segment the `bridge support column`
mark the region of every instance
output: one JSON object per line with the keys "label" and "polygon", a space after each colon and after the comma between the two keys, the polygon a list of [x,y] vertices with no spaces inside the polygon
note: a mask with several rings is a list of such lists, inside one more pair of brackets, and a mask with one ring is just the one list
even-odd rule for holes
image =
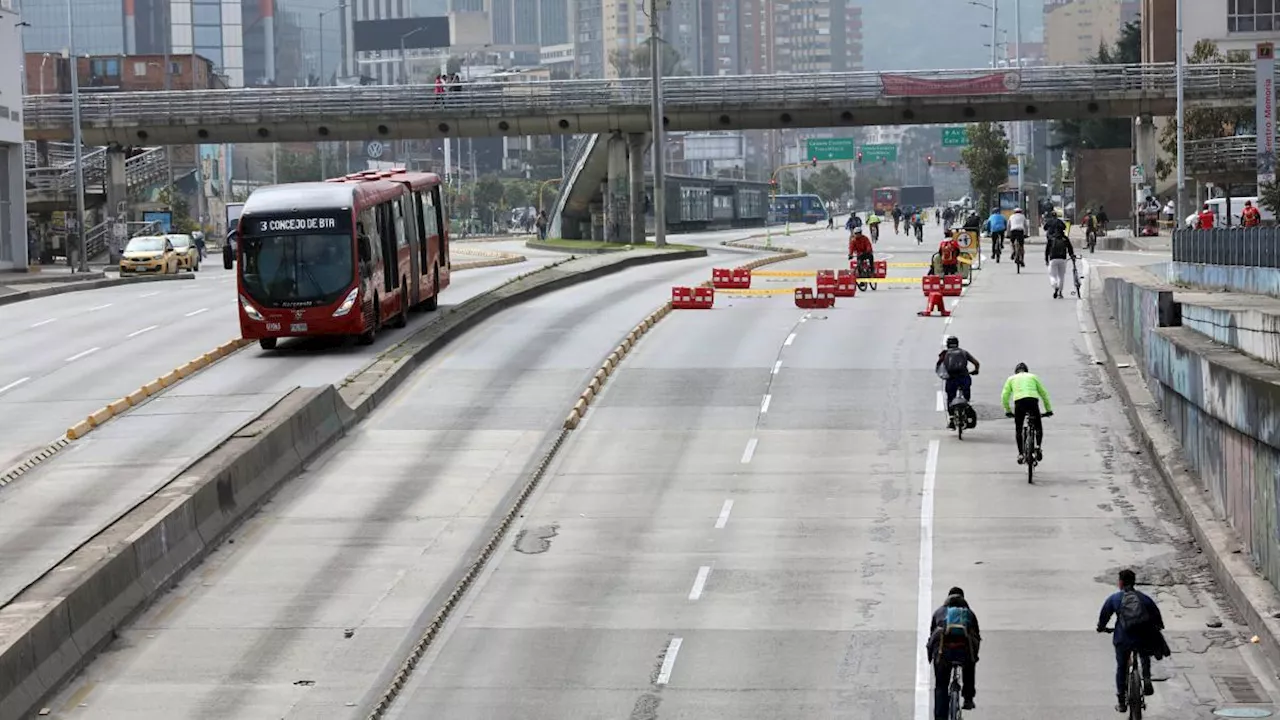
{"label": "bridge support column", "polygon": [[630,217],[630,242],[634,244],[642,244],[646,241],[645,208],[644,196],[645,182],[644,156],[646,147],[649,142],[649,136],[644,133],[631,133],[627,135],[630,183],[629,189]]}
{"label": "bridge support column", "polygon": [[[1147,185],[1154,189],[1156,173],[1156,164],[1158,156],[1158,146],[1156,130],[1153,117],[1148,114],[1137,118],[1135,122],[1135,141],[1136,165],[1141,166],[1144,170]],[[1136,201],[1136,195],[1131,202]],[[1138,188],[1134,187],[1135,193]]]}
{"label": "bridge support column", "polygon": [[624,243],[630,242],[631,229],[629,181],[628,141],[621,133],[615,133],[609,138],[607,150],[608,156],[607,183],[604,197],[605,213],[605,240],[609,242]]}
{"label": "bridge support column", "polygon": [[128,195],[126,171],[127,154],[124,148],[112,144],[106,150],[106,204],[103,210],[104,220],[112,224],[113,231],[108,236],[107,246],[109,258],[112,264],[118,263],[126,240],[127,228]]}

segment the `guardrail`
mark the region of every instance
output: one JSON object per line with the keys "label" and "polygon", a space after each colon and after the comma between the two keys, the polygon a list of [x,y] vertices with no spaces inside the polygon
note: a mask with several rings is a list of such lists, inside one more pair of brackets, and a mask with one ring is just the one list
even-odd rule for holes
{"label": "guardrail", "polygon": [[[81,96],[81,116],[85,124],[244,124],[280,122],[305,118],[379,119],[393,115],[418,116],[429,109],[444,109],[475,117],[512,114],[556,116],[576,112],[603,112],[613,108],[648,108],[651,84],[646,78],[496,84],[480,83],[465,84],[460,91],[437,95],[431,85],[363,86],[131,92],[88,94]],[[885,74],[874,72],[664,78],[664,103],[669,112],[691,109],[829,104],[905,97],[903,92],[885,93],[886,77],[925,82],[931,89],[919,93],[928,97],[990,95],[991,91],[974,92],[962,81],[995,74],[989,69],[923,71]],[[1135,92],[1170,98],[1177,90],[1174,64],[1142,65],[1091,65],[1034,67],[1004,74],[1010,79],[1000,95],[1034,95],[1094,97],[1102,93]],[[1255,95],[1253,64],[1194,65],[1186,69],[1184,89],[1189,101],[1246,101]],[[65,95],[28,95],[23,107],[28,129],[61,128],[72,123],[71,98]],[[947,81],[954,83],[955,91],[946,93]]]}
{"label": "guardrail", "polygon": [[1176,229],[1173,234],[1173,260],[1179,262],[1235,266],[1280,268],[1280,228],[1272,227],[1251,228],[1218,228],[1206,230]]}
{"label": "guardrail", "polygon": [[[154,147],[127,159],[125,166],[126,184],[128,188],[134,188],[167,174],[167,149],[163,147]],[[44,193],[71,193],[75,191],[75,169],[66,164],[53,167],[29,167],[25,170],[29,189]],[[105,148],[100,148],[84,154],[82,163],[86,193],[105,193],[107,173],[107,157]]]}
{"label": "guardrail", "polygon": [[1187,141],[1185,149],[1185,164],[1190,171],[1204,173],[1248,174],[1257,170],[1257,135],[1242,135],[1221,138]]}

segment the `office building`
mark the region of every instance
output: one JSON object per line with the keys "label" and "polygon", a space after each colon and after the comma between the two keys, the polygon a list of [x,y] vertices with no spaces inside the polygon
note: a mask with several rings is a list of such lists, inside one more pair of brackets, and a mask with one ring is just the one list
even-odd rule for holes
{"label": "office building", "polygon": [[1046,0],[1044,7],[1045,17],[1045,59],[1050,64],[1084,64],[1097,55],[1100,45],[1105,44],[1110,45],[1115,42],[1124,23],[1138,19],[1141,6],[1140,0]]}
{"label": "office building", "polygon": [[22,64],[22,46],[18,24],[21,20],[11,0],[0,0],[0,270],[27,266],[27,237],[23,151],[24,129],[20,100],[23,94]]}

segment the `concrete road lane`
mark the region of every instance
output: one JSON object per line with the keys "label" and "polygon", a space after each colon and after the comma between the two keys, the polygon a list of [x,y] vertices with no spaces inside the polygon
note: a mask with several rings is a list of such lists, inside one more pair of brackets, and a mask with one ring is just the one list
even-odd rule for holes
{"label": "concrete road lane", "polygon": [[[54,705],[60,717],[145,718],[346,717],[375,682],[444,580],[480,535],[502,496],[522,477],[602,359],[636,322],[668,297],[671,283],[704,280],[719,257],[639,268],[551,294],[499,314],[456,341],[404,385],[393,398],[307,472],[289,485],[201,568],[126,631],[128,637],[106,654]],[[246,367],[262,356],[240,355]]]}
{"label": "concrete road lane", "polygon": [[[95,431],[0,491],[0,566],[0,601],[6,601],[80,544],[293,388],[335,383],[434,317],[434,313],[411,314],[409,330],[384,332],[374,345],[337,347],[321,343],[302,350],[267,353],[253,346],[178,384],[145,405]],[[40,381],[28,383],[0,397],[0,407],[11,420],[0,442],[18,457],[51,441],[73,421],[240,333],[234,311],[218,310],[232,320],[193,332],[199,346],[175,351],[173,343],[180,333],[161,335],[159,331],[71,363]],[[445,306],[462,302],[530,269],[530,263],[458,272],[447,292]],[[56,383],[62,373],[69,378],[65,387]],[[559,258],[548,255],[537,260],[544,264]]]}
{"label": "concrete road lane", "polygon": [[[1164,611],[1174,658],[1156,665],[1157,689],[1148,718],[1204,718],[1235,701],[1223,679],[1239,678],[1273,711],[1273,672],[1246,641],[1154,474],[1140,454],[1101,369],[1091,364],[1072,300],[1050,300],[1044,274],[1020,276],[992,267],[960,302],[953,321],[915,318],[916,293],[866,293],[829,311],[799,312],[782,299],[736,303],[712,313],[675,313],[629,357],[579,431],[572,436],[522,524],[418,670],[393,716],[545,719],[572,717],[689,718],[929,718],[932,677],[921,656],[921,622],[954,584],[964,587],[985,630],[975,717],[1073,720],[1115,717],[1111,639],[1092,629],[1119,568],[1132,566]],[[1041,374],[1056,402],[1038,482],[1031,486],[1014,460],[1012,429],[999,407],[999,387],[1020,359]],[[985,365],[974,396],[983,423],[961,441],[945,430],[932,368],[944,332],[954,332]]]}

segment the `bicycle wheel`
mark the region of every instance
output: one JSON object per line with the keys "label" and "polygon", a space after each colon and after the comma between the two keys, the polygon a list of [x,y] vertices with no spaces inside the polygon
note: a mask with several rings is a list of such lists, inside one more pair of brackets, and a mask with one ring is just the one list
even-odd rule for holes
{"label": "bicycle wheel", "polygon": [[953,667],[951,681],[949,688],[949,710],[948,717],[954,720],[962,720],[962,706],[963,702],[962,698],[961,687],[958,675],[958,669]]}
{"label": "bicycle wheel", "polygon": [[1035,434],[1031,429],[1029,421],[1024,425],[1023,435],[1024,463],[1027,469],[1027,479],[1029,484],[1033,484],[1034,468],[1036,464],[1036,449]]}
{"label": "bicycle wheel", "polygon": [[1144,699],[1140,666],[1136,653],[1131,653],[1130,657],[1127,690],[1130,720],[1141,720],[1145,703]]}

